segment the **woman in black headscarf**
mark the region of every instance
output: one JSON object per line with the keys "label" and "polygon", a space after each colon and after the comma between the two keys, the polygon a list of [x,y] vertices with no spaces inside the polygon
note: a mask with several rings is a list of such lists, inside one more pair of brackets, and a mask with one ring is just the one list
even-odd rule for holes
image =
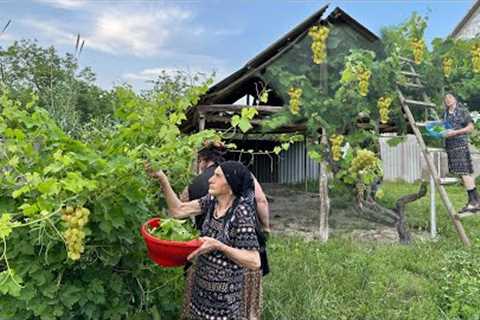
{"label": "woman in black headscarf", "polygon": [[170,214],[176,218],[185,218],[201,214],[206,215],[201,230],[203,245],[189,256],[189,260],[195,260],[194,267],[189,269],[184,306],[184,319],[260,319],[261,278],[259,247],[259,242],[256,230],[257,225],[255,207],[252,196],[254,185],[252,176],[248,169],[239,162],[227,161],[220,164],[215,170],[213,175],[209,180],[209,194],[198,200],[187,202],[181,202],[172,189],[163,171],[154,172],[147,166],[147,170],[151,176],[158,178],[165,196]]}

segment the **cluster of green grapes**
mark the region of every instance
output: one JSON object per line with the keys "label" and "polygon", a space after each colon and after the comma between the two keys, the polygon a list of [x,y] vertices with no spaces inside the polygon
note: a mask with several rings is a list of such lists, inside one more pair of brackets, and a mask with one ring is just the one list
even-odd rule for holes
{"label": "cluster of green grapes", "polygon": [[443,72],[446,78],[449,78],[450,74],[451,75],[453,68],[453,62],[454,62],[452,58],[450,57],[445,57],[442,64],[443,66]]}
{"label": "cluster of green grapes", "polygon": [[63,234],[66,242],[68,253],[68,257],[72,260],[78,260],[80,256],[84,251],[84,242],[85,236],[84,227],[88,222],[90,211],[86,208],[75,208],[68,206],[62,210],[62,220],[66,223],[67,229]]}
{"label": "cluster of green grapes", "polygon": [[410,43],[410,48],[412,49],[414,57],[415,64],[419,64],[423,61],[426,45],[425,47],[425,43],[423,39],[413,38]]}
{"label": "cluster of green grapes", "polygon": [[364,65],[360,65],[356,68],[355,72],[357,79],[359,82],[359,92],[361,96],[365,96],[368,94],[369,84],[369,80],[371,76],[371,71],[363,66]]}
{"label": "cluster of green grapes", "polygon": [[365,149],[362,149],[357,151],[356,155],[352,161],[349,169],[350,173],[360,174],[360,175],[365,171],[369,169],[375,168],[378,164],[379,160],[375,154],[375,153],[369,150]]}
{"label": "cluster of green grapes", "polygon": [[475,73],[480,73],[480,44],[475,44],[472,48],[471,50],[472,58],[473,69]]}
{"label": "cluster of green grapes", "polygon": [[341,150],[341,146],[344,140],[344,136],[342,135],[333,135],[330,137],[331,147],[332,157],[334,161],[339,161],[341,158],[342,153]]}
{"label": "cluster of green grapes", "polygon": [[319,64],[325,62],[327,56],[326,43],[327,37],[328,39],[329,29],[324,26],[313,26],[309,31],[309,35],[313,40],[311,47],[313,55],[313,59],[314,63]]}
{"label": "cluster of green grapes", "polygon": [[387,96],[382,96],[384,97],[380,97],[377,103],[377,106],[379,110],[380,118],[380,122],[384,124],[389,122],[389,112],[390,106],[392,102],[392,98]]}
{"label": "cluster of green grapes", "polygon": [[290,109],[293,115],[294,114],[298,114],[298,113],[300,109],[300,99],[303,92],[304,91],[300,88],[295,88],[293,87],[289,89],[288,94],[290,97]]}

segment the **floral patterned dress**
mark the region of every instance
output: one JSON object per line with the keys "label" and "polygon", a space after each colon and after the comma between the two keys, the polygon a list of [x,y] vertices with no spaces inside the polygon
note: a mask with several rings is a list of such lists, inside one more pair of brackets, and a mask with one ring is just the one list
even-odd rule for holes
{"label": "floral patterned dress", "polygon": [[[457,135],[458,136],[450,137],[445,139],[445,147],[448,157],[448,165],[450,173],[460,175],[469,175],[473,173],[473,167],[472,160],[469,148],[469,140],[467,134]],[[453,112],[445,111],[444,119],[450,123],[452,129],[456,130],[464,128],[471,122],[473,122],[471,117],[467,109],[458,105],[456,106]]]}
{"label": "floral patterned dress", "polygon": [[[184,304],[183,319],[191,319],[227,320],[236,319],[260,319],[261,271],[251,271],[239,265],[230,259],[220,251],[213,251],[199,256],[193,268],[190,268],[187,278],[187,286]],[[216,200],[208,195],[199,200],[203,212],[206,216],[202,228],[202,236],[208,236],[216,239],[234,248],[250,250],[259,250],[259,245],[255,229],[255,222],[256,216],[252,202],[245,198],[241,198],[235,201],[231,209],[221,218],[215,218],[213,212],[216,205]]]}

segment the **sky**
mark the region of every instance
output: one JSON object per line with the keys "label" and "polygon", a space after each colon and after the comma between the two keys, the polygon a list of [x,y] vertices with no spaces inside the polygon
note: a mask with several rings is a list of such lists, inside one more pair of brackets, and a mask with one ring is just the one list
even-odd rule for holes
{"label": "sky", "polygon": [[447,36],[463,18],[473,4],[473,0],[433,0],[427,1],[373,0],[327,1],[289,0],[179,0],[175,1],[131,0],[0,0],[0,29],[12,20],[6,32],[0,35],[0,46],[4,48],[16,40],[36,39],[41,46],[55,46],[61,54],[74,53],[77,34],[86,42],[79,59],[80,67],[91,66],[97,75],[97,84],[107,89],[116,84],[129,83],[136,89],[148,88],[149,80],[153,80],[163,70],[170,72],[181,70],[191,73],[201,72],[207,74],[216,73],[215,80],[220,80],[242,67],[245,63],[326,4],[330,3],[328,13],[338,6],[378,36],[382,27],[399,24],[405,21],[413,11],[429,17],[429,25],[425,36],[428,43],[434,38]]}

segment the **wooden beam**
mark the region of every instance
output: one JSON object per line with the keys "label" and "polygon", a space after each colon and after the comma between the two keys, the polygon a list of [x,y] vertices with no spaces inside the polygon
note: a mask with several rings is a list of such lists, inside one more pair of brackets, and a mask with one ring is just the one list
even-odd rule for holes
{"label": "wooden beam", "polygon": [[[210,105],[200,105],[196,106],[198,112],[210,113],[211,112],[220,112],[225,111],[240,112],[244,108],[248,108],[253,107],[248,105],[242,105],[220,104],[212,104]],[[252,106],[260,112],[267,113],[276,113],[284,110],[284,106],[265,106],[262,105],[258,106]]]}

